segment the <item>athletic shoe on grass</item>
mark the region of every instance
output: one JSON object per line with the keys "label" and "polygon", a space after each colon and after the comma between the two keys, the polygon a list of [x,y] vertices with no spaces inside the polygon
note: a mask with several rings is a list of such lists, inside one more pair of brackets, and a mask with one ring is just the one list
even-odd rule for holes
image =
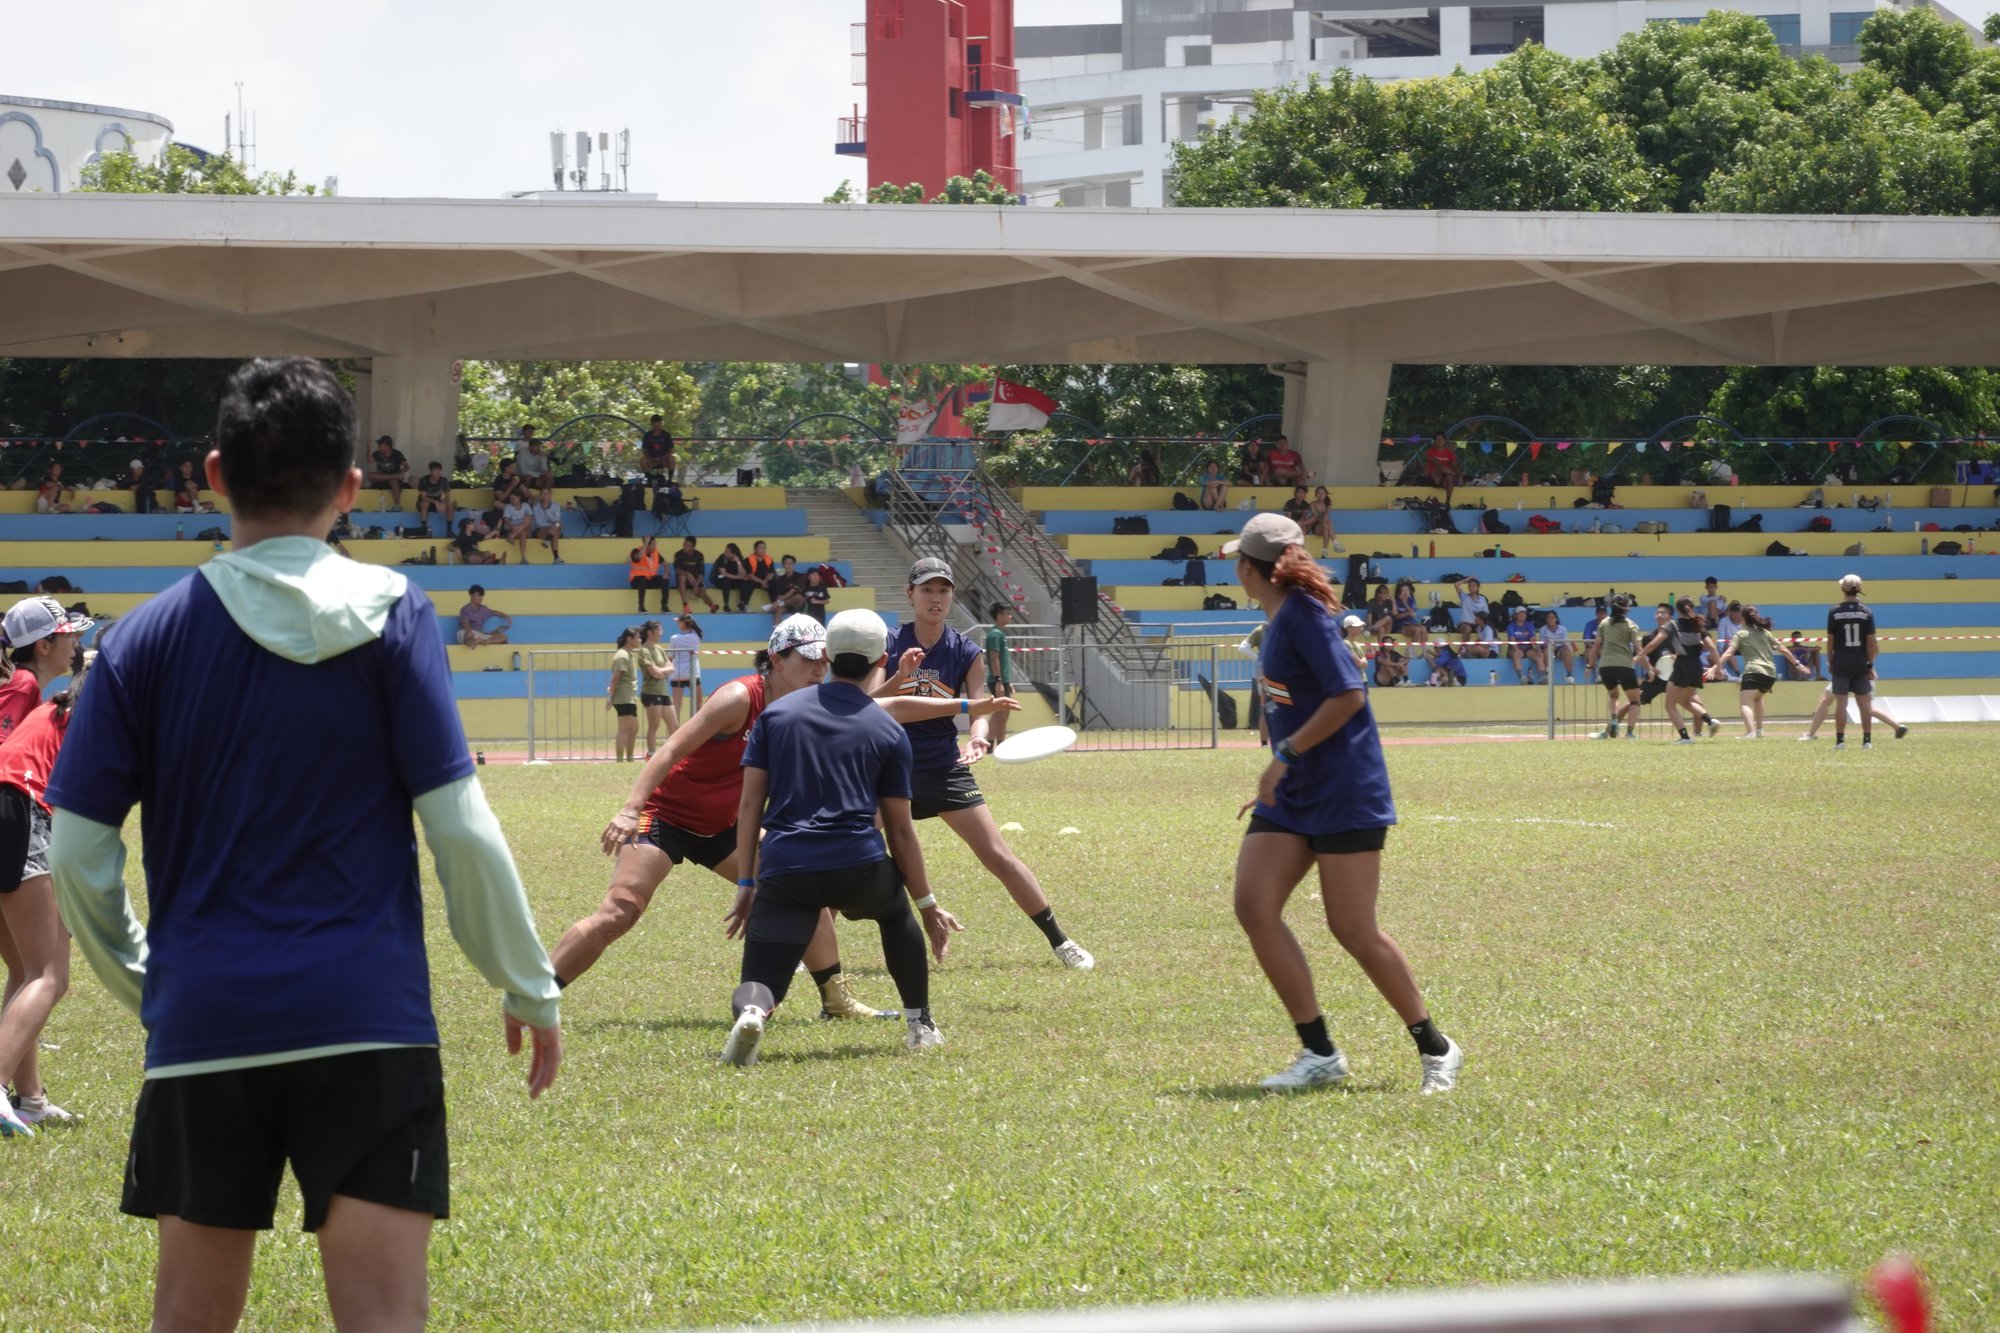
{"label": "athletic shoe on grass", "polygon": [[1092,970],[1094,966],[1094,956],[1073,940],[1066,940],[1061,945],[1055,946],[1054,953],[1065,967],[1075,970]]}
{"label": "athletic shoe on grass", "polygon": [[1894,739],[1901,740],[1908,734],[1910,728],[1904,724],[1898,724],[1894,730]]}
{"label": "athletic shoe on grass", "polygon": [[1420,1055],[1423,1073],[1419,1092],[1424,1095],[1451,1090],[1455,1085],[1456,1076],[1463,1063],[1462,1050],[1448,1037],[1446,1054],[1438,1056]]}
{"label": "athletic shoe on grass", "polygon": [[1262,1079],[1259,1086],[1269,1090],[1291,1091],[1338,1085],[1350,1075],[1346,1057],[1337,1048],[1331,1055],[1323,1056],[1302,1048],[1286,1070]]}
{"label": "athletic shoe on grass", "polygon": [[1837,751],[1843,750],[1847,747],[1844,739],[1836,739],[1832,748]]}
{"label": "athletic shoe on grass", "polygon": [[1708,734],[1711,739],[1715,737],[1720,731],[1720,723],[1712,714],[1707,718],[1706,725],[1708,730]]}
{"label": "athletic shoe on grass", "polygon": [[720,1057],[721,1062],[746,1067],[756,1064],[767,1015],[759,1006],[751,1005],[744,1008],[732,1027]]}
{"label": "athletic shoe on grass", "polygon": [[50,1124],[68,1125],[76,1123],[77,1117],[51,1101],[45,1092],[39,1096],[15,1099],[12,1105],[19,1119],[27,1125]]}
{"label": "athletic shoe on grass", "polygon": [[0,1138],[21,1137],[33,1137],[33,1131],[14,1109],[8,1099],[0,1096]]}
{"label": "athletic shoe on grass", "polygon": [[823,1002],[819,1017],[823,1021],[842,1019],[874,1019],[899,1017],[897,1013],[878,1010],[863,1003],[853,996],[849,979],[844,972],[831,977],[818,988]]}
{"label": "athletic shoe on grass", "polygon": [[917,1013],[908,1017],[905,1048],[913,1052],[942,1046],[944,1041],[943,1035],[929,1015],[925,1013]]}

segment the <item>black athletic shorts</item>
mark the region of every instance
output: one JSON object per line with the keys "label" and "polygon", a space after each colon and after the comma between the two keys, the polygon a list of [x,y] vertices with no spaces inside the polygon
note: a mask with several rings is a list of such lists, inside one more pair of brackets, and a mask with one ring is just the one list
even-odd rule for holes
{"label": "black athletic shorts", "polygon": [[912,795],[911,812],[913,819],[919,820],[931,818],[943,813],[974,808],[985,804],[985,799],[968,767],[961,764],[947,770],[914,771],[912,775]]}
{"label": "black athletic shorts", "polygon": [[650,814],[641,814],[638,837],[667,854],[675,866],[690,860],[706,869],[715,870],[737,852],[737,830],[732,827],[710,835],[703,835],[660,820]]}
{"label": "black athletic shorts", "polygon": [[642,703],[649,707],[667,707],[671,705],[671,699],[669,695],[663,694],[648,694],[642,693],[640,697]]}
{"label": "black athletic shorts", "polygon": [[334,1194],[445,1218],[448,1214],[448,1158],[442,1069],[436,1048],[396,1048],[345,1054],[240,1070],[147,1080],[137,1102],[121,1208],[137,1217],[174,1216],[193,1224],[244,1230],[272,1228],[283,1169],[289,1160],[303,1197],[303,1231],[316,1232],[324,1223]]}
{"label": "black athletic shorts", "polygon": [[1599,669],[1599,680],[1609,692],[1630,691],[1640,688],[1635,669],[1630,667],[1604,667]]}
{"label": "black athletic shorts", "polygon": [[0,893],[12,893],[28,878],[47,874],[47,848],[49,821],[27,792],[11,784],[0,784]]}
{"label": "black athletic shorts", "polygon": [[623,718],[637,717],[638,708],[637,704],[613,704],[612,708],[616,716]]}
{"label": "black athletic shorts", "polygon": [[1745,673],[1739,680],[1740,692],[1751,692],[1765,694],[1769,694],[1777,682],[1774,676],[1758,673]]}
{"label": "black athletic shorts", "polygon": [[909,910],[903,879],[892,859],[830,870],[761,877],[746,932],[746,943],[804,944],[810,941],[823,908],[832,908],[851,920],[881,920]]}
{"label": "black athletic shorts", "polygon": [[1382,851],[1386,844],[1387,826],[1359,829],[1326,834],[1301,834],[1266,817],[1253,814],[1245,834],[1276,833],[1305,838],[1310,851],[1317,855],[1338,855]]}
{"label": "black athletic shorts", "polygon": [[1870,678],[1866,667],[1856,672],[1845,672],[1829,669],[1830,690],[1836,695],[1846,695],[1867,696],[1872,694],[1874,682]]}
{"label": "black athletic shorts", "polygon": [[1669,683],[1675,687],[1694,688],[1699,687],[1703,682],[1703,669],[1698,656],[1688,655],[1676,656]]}

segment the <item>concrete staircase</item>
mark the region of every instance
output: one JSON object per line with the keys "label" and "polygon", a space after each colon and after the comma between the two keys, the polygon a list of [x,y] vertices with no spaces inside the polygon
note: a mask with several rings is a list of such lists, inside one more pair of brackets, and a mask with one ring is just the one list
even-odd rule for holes
{"label": "concrete staircase", "polygon": [[787,488],[787,507],[805,511],[810,533],[828,538],[832,558],[851,562],[854,586],[876,589],[876,609],[881,612],[907,612],[905,589],[911,559],[896,540],[874,526],[843,490],[829,489]]}

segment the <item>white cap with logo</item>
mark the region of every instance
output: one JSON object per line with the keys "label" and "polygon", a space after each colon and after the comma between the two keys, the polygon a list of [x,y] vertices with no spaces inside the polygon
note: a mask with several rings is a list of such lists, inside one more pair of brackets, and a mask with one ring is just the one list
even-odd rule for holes
{"label": "white cap with logo", "polygon": [[825,659],[827,631],[821,623],[808,615],[794,614],[781,622],[774,628],[768,643],[768,650],[774,656],[793,648],[803,657],[814,662]]}
{"label": "white cap with logo", "polygon": [[851,609],[836,614],[826,627],[826,651],[830,658],[851,655],[861,656],[873,664],[886,654],[890,635],[885,621],[873,610]]}
{"label": "white cap with logo", "polygon": [[86,632],[96,623],[92,618],[70,614],[54,597],[38,596],[25,599],[8,609],[0,626],[8,650],[18,649],[55,635]]}

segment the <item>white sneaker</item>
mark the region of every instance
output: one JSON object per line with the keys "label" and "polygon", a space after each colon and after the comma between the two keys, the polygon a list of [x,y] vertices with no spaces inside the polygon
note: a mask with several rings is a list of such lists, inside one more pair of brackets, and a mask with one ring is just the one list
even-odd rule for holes
{"label": "white sneaker", "polygon": [[1346,1057],[1336,1048],[1332,1055],[1323,1056],[1302,1048],[1286,1071],[1263,1078],[1259,1085],[1265,1089],[1291,1091],[1338,1085],[1350,1075]]}
{"label": "white sneaker", "polygon": [[19,1119],[25,1124],[31,1126],[44,1123],[61,1124],[72,1124],[77,1121],[77,1117],[48,1099],[45,1093],[37,1097],[22,1098],[14,1108]]}
{"label": "white sneaker", "polygon": [[1796,738],[1801,742],[1812,742],[1817,740],[1816,735],[1807,734]]}
{"label": "white sneaker", "polygon": [[1419,1055],[1424,1072],[1419,1093],[1424,1095],[1451,1090],[1455,1085],[1456,1076],[1463,1063],[1463,1052],[1451,1039],[1447,1038],[1447,1052],[1440,1056]]}
{"label": "white sneaker", "polygon": [[757,1006],[751,1005],[745,1007],[732,1027],[720,1057],[721,1062],[746,1067],[757,1063],[759,1045],[765,1028],[766,1012]]}
{"label": "white sneaker", "polygon": [[1094,970],[1094,956],[1073,940],[1067,940],[1054,948],[1054,953],[1065,967],[1075,970]]}
{"label": "white sneaker", "polygon": [[1706,724],[1708,736],[1712,739],[1717,736],[1721,728],[1720,723],[1712,714],[1707,719]]}
{"label": "white sneaker", "polygon": [[912,1015],[907,1021],[905,1044],[907,1050],[916,1051],[938,1047],[944,1044],[943,1035],[931,1018],[921,1015]]}
{"label": "white sneaker", "polygon": [[15,1110],[6,1096],[0,1094],[0,1138],[18,1137],[34,1137],[34,1132]]}

